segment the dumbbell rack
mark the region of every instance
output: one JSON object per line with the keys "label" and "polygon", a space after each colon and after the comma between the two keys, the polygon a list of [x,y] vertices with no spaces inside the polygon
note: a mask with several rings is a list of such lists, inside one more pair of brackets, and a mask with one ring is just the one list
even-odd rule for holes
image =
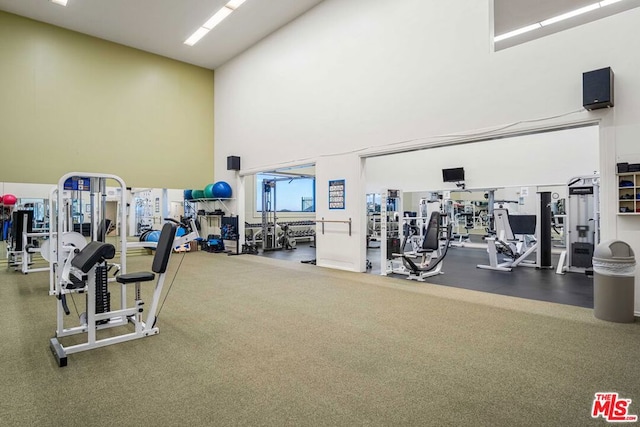
{"label": "dumbbell rack", "polygon": [[[281,221],[277,223],[281,227],[285,225],[288,225],[293,237],[298,241],[302,239],[313,240],[315,233],[315,222],[307,220],[305,221]],[[245,223],[245,230],[246,240],[254,243],[255,244],[262,244],[262,223]]]}

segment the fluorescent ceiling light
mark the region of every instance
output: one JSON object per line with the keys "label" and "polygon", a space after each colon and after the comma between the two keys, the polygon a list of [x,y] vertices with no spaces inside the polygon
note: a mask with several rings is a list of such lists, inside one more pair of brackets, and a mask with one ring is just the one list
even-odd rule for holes
{"label": "fluorescent ceiling light", "polygon": [[541,28],[541,27],[540,23],[536,23],[531,25],[517,29],[515,30],[495,37],[494,40],[496,42],[509,38],[528,32],[536,29]]}
{"label": "fluorescent ceiling light", "polygon": [[[225,6],[234,10],[244,3],[247,0],[230,0]],[[618,1],[620,1],[620,0],[616,0]]]}
{"label": "fluorescent ceiling light", "polygon": [[[562,14],[522,28],[494,37],[494,43],[509,38],[549,25],[598,9],[621,1],[623,0],[604,0],[599,2]],[[241,2],[245,0],[237,0]]]}
{"label": "fluorescent ceiling light", "polygon": [[192,46],[200,40],[200,39],[221,22],[247,0],[230,0],[226,5],[219,10],[210,18],[183,43]]}
{"label": "fluorescent ceiling light", "polygon": [[67,0],[51,0],[52,3],[58,4],[64,6],[68,5],[67,4]]}
{"label": "fluorescent ceiling light", "polygon": [[216,13],[207,21],[202,26],[210,30],[212,29],[233,12],[233,10],[225,6]]}
{"label": "fluorescent ceiling light", "polygon": [[577,16],[594,10],[600,8],[600,3],[596,3],[571,11],[561,15],[556,16],[540,22],[541,26],[546,26],[555,23]]}
{"label": "fluorescent ceiling light", "polygon": [[198,42],[205,35],[209,32],[209,29],[202,27],[201,27],[193,33],[184,43],[185,44],[191,46],[192,46]]}

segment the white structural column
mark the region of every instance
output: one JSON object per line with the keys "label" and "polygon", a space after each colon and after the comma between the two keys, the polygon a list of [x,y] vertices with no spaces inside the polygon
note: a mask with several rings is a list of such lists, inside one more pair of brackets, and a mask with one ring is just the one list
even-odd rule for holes
{"label": "white structural column", "polygon": [[[324,234],[322,223],[316,223],[316,262],[318,266],[354,271],[364,271],[366,260],[365,243],[366,245],[365,198],[363,176],[363,170],[364,160],[353,154],[320,158],[316,164],[316,220],[332,221],[324,223]],[[329,182],[344,180],[344,207],[336,208],[329,205]]]}

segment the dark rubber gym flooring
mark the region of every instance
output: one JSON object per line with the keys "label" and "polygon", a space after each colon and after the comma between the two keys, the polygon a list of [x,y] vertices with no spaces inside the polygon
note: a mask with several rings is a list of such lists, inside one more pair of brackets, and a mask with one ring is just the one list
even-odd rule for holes
{"label": "dark rubber gym flooring", "polygon": [[[528,267],[518,267],[509,272],[503,272],[478,269],[476,264],[489,264],[488,255],[485,249],[463,248],[451,247],[448,252],[444,261],[442,270],[444,274],[428,278],[426,282],[435,284],[530,299],[577,306],[588,308],[593,308],[593,279],[581,273],[567,273],[563,275],[556,274],[554,270],[540,270]],[[315,249],[308,244],[302,243],[295,250],[287,251],[274,251],[265,253],[260,255],[298,262],[315,258]],[[372,248],[367,250],[367,255],[373,266],[369,273],[374,274],[380,274],[380,260],[379,249]],[[554,256],[552,260],[555,267],[558,261],[558,256]],[[407,277],[402,275],[392,275],[399,278]]]}

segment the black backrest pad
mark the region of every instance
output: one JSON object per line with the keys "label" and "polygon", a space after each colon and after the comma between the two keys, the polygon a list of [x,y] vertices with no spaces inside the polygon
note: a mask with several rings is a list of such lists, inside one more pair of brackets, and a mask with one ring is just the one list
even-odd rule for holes
{"label": "black backrest pad", "polygon": [[[11,231],[12,239],[14,243],[13,250],[18,251],[22,251],[24,248],[21,246],[23,245],[22,234],[24,230],[25,222],[27,226],[25,230],[29,233],[33,231],[32,227],[33,221],[33,211],[29,210],[19,210],[13,212],[12,225]],[[29,242],[32,239],[28,239]]]}
{"label": "black backrest pad", "polygon": [[92,241],[79,252],[71,261],[72,266],[79,269],[85,273],[89,272],[94,265],[106,259],[112,259],[115,255],[115,247],[111,244],[94,241]]}
{"label": "black backrest pad", "polygon": [[429,219],[425,236],[423,240],[422,249],[431,250],[437,250],[439,246],[440,226],[440,212],[432,212],[432,213]]}
{"label": "black backrest pad", "polygon": [[157,246],[152,266],[152,271],[156,273],[161,274],[165,272],[167,268],[169,257],[170,257],[177,228],[177,225],[169,222],[164,224]]}
{"label": "black backrest pad", "polygon": [[513,234],[522,235],[531,235],[535,234],[536,230],[536,215],[509,215],[508,218]]}

